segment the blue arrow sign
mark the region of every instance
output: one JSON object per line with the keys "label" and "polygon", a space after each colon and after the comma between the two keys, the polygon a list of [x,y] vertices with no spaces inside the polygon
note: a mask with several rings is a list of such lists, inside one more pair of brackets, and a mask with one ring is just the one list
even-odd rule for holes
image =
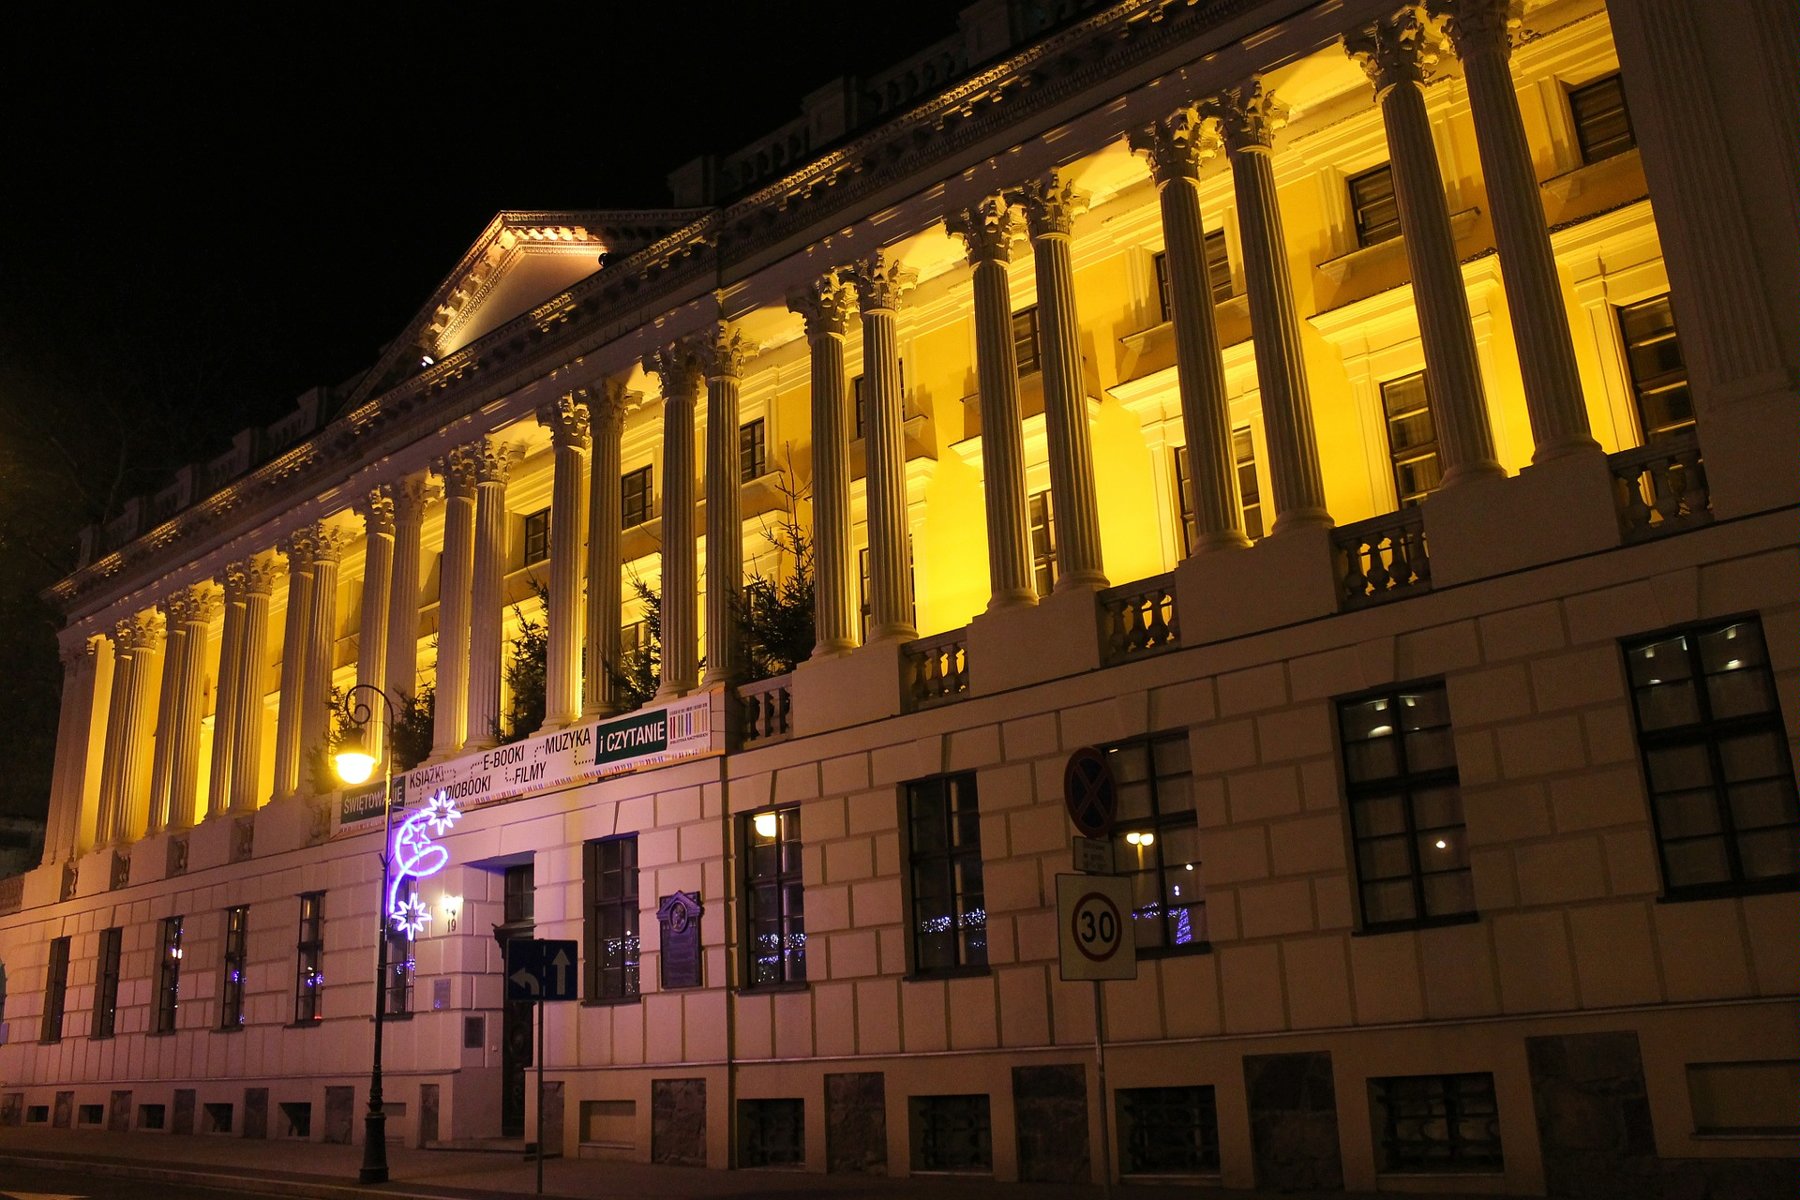
{"label": "blue arrow sign", "polygon": [[578,947],[576,941],[514,938],[507,942],[505,969],[507,1000],[534,1003],[578,1000]]}

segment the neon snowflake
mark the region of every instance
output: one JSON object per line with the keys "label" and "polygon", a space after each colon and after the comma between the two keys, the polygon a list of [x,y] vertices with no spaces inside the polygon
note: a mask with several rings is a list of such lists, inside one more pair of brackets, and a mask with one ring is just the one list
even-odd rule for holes
{"label": "neon snowflake", "polygon": [[426,824],[430,826],[433,835],[441,836],[447,832],[462,815],[455,802],[445,793],[441,791],[427,799],[427,806],[423,813]]}
{"label": "neon snowflake", "polygon": [[408,938],[417,939],[432,918],[428,908],[415,894],[403,900],[391,910],[390,915],[395,931],[406,934]]}
{"label": "neon snowflake", "polygon": [[[395,922],[397,931],[406,927],[401,924],[402,911],[407,911],[409,924],[413,918],[400,898],[407,879],[424,879],[442,870],[449,861],[449,851],[434,841],[434,836],[447,832],[462,815],[455,802],[446,792],[441,790],[428,798],[425,807],[409,814],[395,832],[390,850],[391,871],[386,910]],[[430,917],[420,905],[420,929]],[[420,904],[415,896],[411,898],[411,904]]]}

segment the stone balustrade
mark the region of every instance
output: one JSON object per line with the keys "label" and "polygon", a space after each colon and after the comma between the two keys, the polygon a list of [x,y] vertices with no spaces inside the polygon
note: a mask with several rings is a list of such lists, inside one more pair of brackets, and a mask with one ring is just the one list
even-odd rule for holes
{"label": "stone balustrade", "polygon": [[1646,540],[1712,521],[1706,476],[1696,435],[1690,430],[1656,438],[1650,444],[1608,455],[1613,481],[1622,534],[1627,542]]}
{"label": "stone balustrade", "polygon": [[969,689],[968,670],[967,632],[965,627],[908,642],[902,648],[903,693],[910,709],[917,710],[964,698]]}
{"label": "stone balustrade", "polygon": [[787,739],[792,733],[792,697],[791,676],[786,674],[759,681],[740,685],[736,689],[742,748],[764,745]]}
{"label": "stone balustrade", "polygon": [[1173,572],[1100,591],[1098,598],[1099,614],[1108,664],[1176,648],[1180,642]]}
{"label": "stone balustrade", "polygon": [[1331,534],[1341,609],[1346,610],[1429,591],[1431,580],[1422,509],[1413,507],[1340,527]]}

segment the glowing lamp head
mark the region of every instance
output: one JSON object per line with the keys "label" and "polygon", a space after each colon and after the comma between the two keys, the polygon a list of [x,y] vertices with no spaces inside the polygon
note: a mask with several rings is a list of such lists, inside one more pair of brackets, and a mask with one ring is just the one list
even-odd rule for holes
{"label": "glowing lamp head", "polygon": [[353,729],[336,752],[334,761],[337,775],[344,783],[353,786],[366,782],[373,773],[377,760],[370,752],[361,730]]}
{"label": "glowing lamp head", "polygon": [[774,811],[757,813],[752,819],[752,824],[755,834],[760,838],[767,840],[775,840],[778,830],[778,816]]}

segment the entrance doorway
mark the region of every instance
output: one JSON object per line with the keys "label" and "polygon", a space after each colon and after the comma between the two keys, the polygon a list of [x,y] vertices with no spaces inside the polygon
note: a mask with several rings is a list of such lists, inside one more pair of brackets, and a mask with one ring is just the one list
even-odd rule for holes
{"label": "entrance doorway", "polygon": [[[502,1013],[501,1100],[501,1137],[512,1138],[524,1137],[526,1110],[526,1072],[532,1065],[533,1004],[505,1000]],[[513,938],[532,938],[534,931],[534,867],[528,863],[504,868],[504,923],[494,927],[495,937],[500,946],[502,964],[505,960],[507,945]]]}

